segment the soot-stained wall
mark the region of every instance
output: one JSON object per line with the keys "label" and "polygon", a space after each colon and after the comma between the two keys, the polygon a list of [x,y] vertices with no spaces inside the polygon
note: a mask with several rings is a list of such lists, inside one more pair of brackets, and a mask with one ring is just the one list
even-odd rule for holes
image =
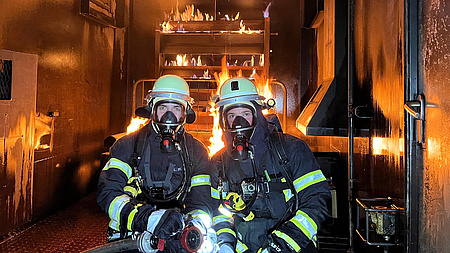
{"label": "soot-stained wall", "polygon": [[[22,191],[0,191],[0,213],[4,213],[8,210],[15,210],[14,215],[0,215],[0,236],[10,231],[75,201],[80,197],[94,190],[99,169],[104,137],[124,130],[125,119],[126,79],[124,74],[126,70],[124,37],[126,33],[124,29],[115,29],[100,24],[79,14],[81,1],[75,0],[67,1],[45,0],[25,0],[4,2],[0,10],[0,49],[36,55],[38,64],[37,74],[36,111],[36,131],[37,141],[47,144],[34,149],[34,164],[30,178],[22,181],[23,174],[17,172],[14,178],[1,178],[1,184],[27,191],[31,197],[31,205],[19,209],[20,201],[11,203],[15,207],[4,205],[9,197],[21,199]],[[12,89],[20,88],[13,84]],[[2,166],[2,170],[9,169]]]}

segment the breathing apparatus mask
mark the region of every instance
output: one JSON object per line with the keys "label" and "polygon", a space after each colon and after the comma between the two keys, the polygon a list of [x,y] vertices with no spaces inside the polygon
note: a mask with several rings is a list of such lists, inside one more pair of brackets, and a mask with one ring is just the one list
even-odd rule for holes
{"label": "breathing apparatus mask", "polygon": [[233,140],[233,148],[231,151],[231,155],[233,159],[241,161],[247,160],[249,157],[249,141],[253,133],[256,123],[255,111],[254,107],[250,106],[246,104],[237,104],[226,108],[223,116],[225,123],[225,131],[229,132]]}
{"label": "breathing apparatus mask", "polygon": [[163,153],[171,153],[176,151],[175,142],[179,142],[178,138],[182,134],[184,130],[185,118],[185,110],[184,106],[178,102],[171,100],[164,100],[157,101],[154,106],[155,110],[152,116],[152,121],[154,124],[154,128],[161,136],[160,148]]}

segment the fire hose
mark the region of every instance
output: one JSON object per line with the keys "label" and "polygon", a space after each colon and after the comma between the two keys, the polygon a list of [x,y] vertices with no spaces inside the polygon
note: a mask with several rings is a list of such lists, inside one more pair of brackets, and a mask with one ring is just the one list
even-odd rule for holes
{"label": "fire hose", "polygon": [[[108,243],[104,245],[84,251],[84,253],[106,253],[121,252],[135,250],[145,253],[153,253],[164,250],[164,240],[159,239],[150,232],[145,231],[142,233],[133,234],[130,238],[128,238]],[[183,248],[190,252],[190,253],[199,251],[203,245],[205,236],[207,236],[207,232],[205,228],[196,222],[191,222],[181,230],[173,234],[173,238],[179,240]],[[214,247],[212,247],[210,252],[215,252]]]}

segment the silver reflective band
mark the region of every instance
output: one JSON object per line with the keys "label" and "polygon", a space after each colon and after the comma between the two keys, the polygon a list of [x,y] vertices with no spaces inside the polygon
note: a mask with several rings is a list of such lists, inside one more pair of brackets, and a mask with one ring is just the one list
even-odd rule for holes
{"label": "silver reflective band", "polygon": [[154,232],[154,230],[162,217],[166,211],[165,209],[159,209],[161,210],[153,211],[151,214],[148,218],[147,228],[147,232],[148,231],[152,233]]}
{"label": "silver reflective band", "polygon": [[220,101],[216,103],[215,108],[220,107],[229,104],[233,103],[246,102],[254,100],[265,100],[265,98],[264,96],[256,95],[242,95],[240,96],[232,97],[221,100]]}
{"label": "silver reflective band", "polygon": [[158,97],[169,98],[176,99],[180,99],[186,101],[190,102],[188,103],[193,103],[193,99],[191,98],[187,95],[182,94],[178,93],[157,92],[156,92],[152,91],[148,96],[151,98]]}

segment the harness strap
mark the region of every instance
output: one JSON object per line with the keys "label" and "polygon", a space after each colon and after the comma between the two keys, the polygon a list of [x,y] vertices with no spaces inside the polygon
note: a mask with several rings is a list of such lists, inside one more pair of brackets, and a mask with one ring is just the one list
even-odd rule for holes
{"label": "harness strap", "polygon": [[290,171],[291,167],[290,166],[289,160],[286,153],[285,147],[284,134],[280,131],[274,131],[270,134],[269,145],[276,153],[280,161],[280,164],[282,168],[281,173],[286,179],[287,183],[289,183],[289,187],[293,195],[294,200],[291,204],[290,207],[279,221],[270,229],[269,229],[267,233],[271,233],[275,230],[290,216],[295,215],[296,210],[298,207],[298,198]]}

